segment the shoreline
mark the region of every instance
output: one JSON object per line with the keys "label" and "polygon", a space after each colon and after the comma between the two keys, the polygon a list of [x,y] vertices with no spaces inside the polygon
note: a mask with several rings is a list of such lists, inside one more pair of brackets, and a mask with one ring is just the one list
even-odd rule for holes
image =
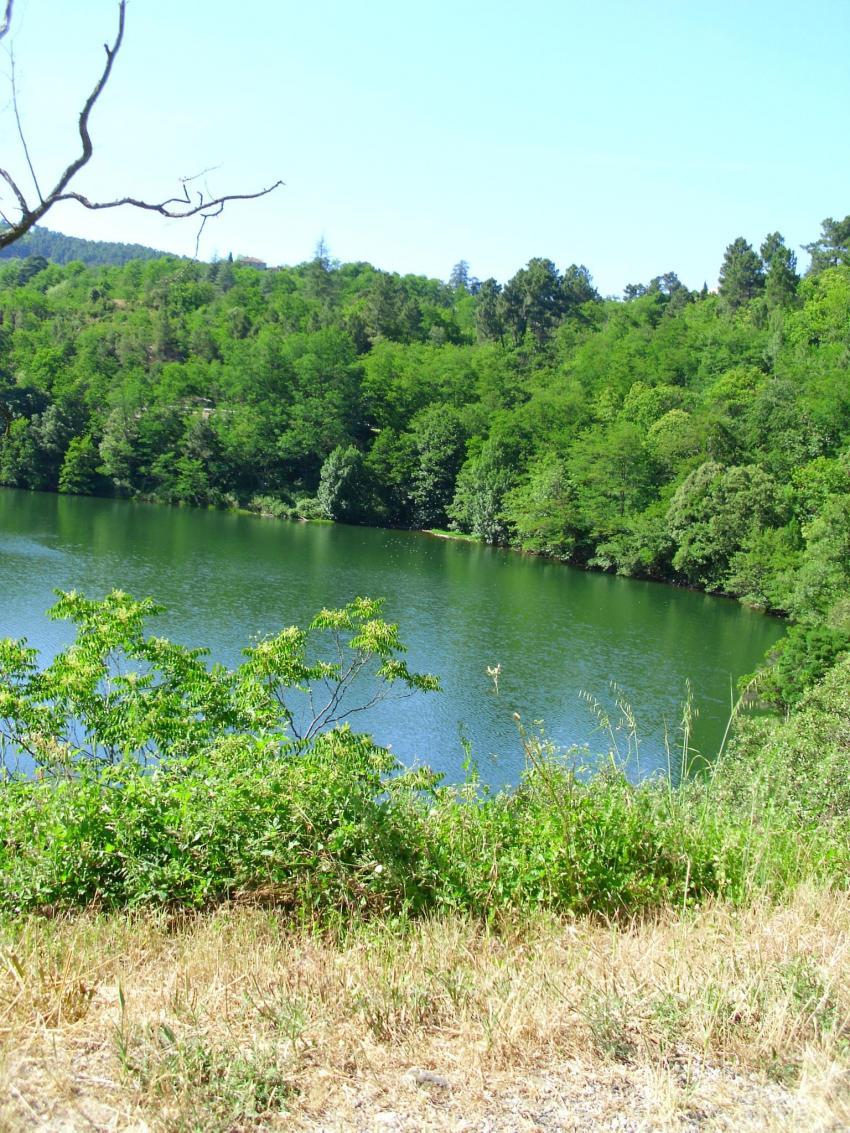
{"label": "shoreline", "polygon": [[255,518],[275,522],[287,522],[348,527],[379,531],[395,531],[479,546],[490,550],[508,552],[531,557],[586,573],[608,575],[633,581],[654,584],[705,595],[710,598],[734,603],[753,613],[791,625],[790,619],[785,613],[748,604],[733,595],[705,589],[677,579],[638,574],[622,575],[583,563],[571,561],[545,552],[532,550],[511,544],[488,544],[477,536],[439,528],[413,528],[382,526],[367,524],[343,524],[331,519],[319,517],[278,515],[241,506],[198,505],[172,502],[143,497],[61,493],[57,491],[16,487],[11,485],[0,485],[0,491],[15,491],[62,498],[88,499],[201,511],[210,511]]}

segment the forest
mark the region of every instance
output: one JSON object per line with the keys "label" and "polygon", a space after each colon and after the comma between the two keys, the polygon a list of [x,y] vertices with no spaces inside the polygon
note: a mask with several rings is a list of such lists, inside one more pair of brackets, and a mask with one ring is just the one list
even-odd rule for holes
{"label": "forest", "polygon": [[[89,240],[64,234],[37,225],[13,243],[0,249],[0,260],[17,259],[39,256],[60,264],[76,261],[89,265],[122,265],[133,259],[157,259],[167,255],[162,251],[134,243]],[[0,232],[5,231],[6,225],[0,225]]]}
{"label": "forest", "polygon": [[270,516],[423,529],[446,529],[586,567],[702,588],[790,618],[795,623],[766,699],[787,708],[850,641],[850,411],[850,218],[824,220],[804,276],[780,233],[768,234],[757,250],[741,237],[724,249],[717,292],[688,290],[673,271],[625,288],[623,297],[600,297],[587,268],[534,257],[506,283],[475,279],[461,260],[446,282],[333,261],[323,243],[307,264],[268,270],[230,260],[206,263],[164,257],[118,265],[55,264],[35,254],[0,265],[0,484],[26,489],[119,496],[193,506],[242,507]]}
{"label": "forest", "polygon": [[[534,258],[503,286],[457,263],[448,283],[333,261],[321,245],[312,261],[288,269],[158,258],[114,264],[53,263],[35,252],[0,265],[0,482],[10,487],[252,511],[270,517],[445,530],[585,567],[705,589],[787,617],[791,625],[768,666],[747,680],[712,766],[681,777],[628,778],[613,723],[595,733],[595,762],[515,715],[525,768],[511,789],[489,791],[468,755],[463,783],[449,784],[423,764],[408,768],[336,712],[345,684],[365,676],[379,692],[432,692],[437,679],[406,667],[403,642],[377,602],[359,598],[247,645],[235,670],[209,663],[208,653],[150,633],[153,599],[61,593],[49,616],[74,625],[74,641],[49,659],[22,640],[0,639],[0,756],[27,752],[37,772],[0,774],[0,1127],[27,1129],[40,1114],[98,1113],[98,1127],[217,1131],[301,1127],[367,1128],[343,1109],[377,1080],[381,1123],[407,1105],[416,1130],[464,1105],[479,1079],[498,1118],[524,1114],[497,1083],[540,1080],[532,1101],[552,1129],[552,1084],[581,1069],[579,1102],[605,1094],[619,1130],[626,1110],[651,1113],[645,1128],[789,1130],[848,1128],[850,752],[850,219],[825,221],[804,275],[779,234],[726,247],[717,292],[688,290],[672,271],[603,298],[585,267]],[[318,680],[331,688],[327,706],[304,729],[298,707]],[[690,706],[670,738],[688,769]]]}

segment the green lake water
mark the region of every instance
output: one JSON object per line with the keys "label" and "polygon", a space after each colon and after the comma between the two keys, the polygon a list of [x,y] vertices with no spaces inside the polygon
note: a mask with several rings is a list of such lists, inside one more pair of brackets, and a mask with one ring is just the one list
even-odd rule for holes
{"label": "green lake water", "polygon": [[[635,775],[666,767],[665,728],[675,749],[680,742],[677,727],[689,682],[698,714],[692,742],[709,758],[721,742],[730,710],[730,688],[784,632],[781,624],[728,601],[665,586],[579,571],[534,557],[415,533],[269,521],[249,516],[0,489],[0,636],[25,637],[48,657],[72,638],[70,626],[44,618],[55,588],[80,590],[95,598],[116,587],[139,597],[150,595],[168,608],[151,629],[184,644],[208,646],[214,659],[234,666],[250,640],[293,623],[305,624],[320,607],[341,605],[357,595],[386,598],[385,616],[399,623],[411,668],[437,673],[443,692],[378,706],[353,720],[408,763],[418,759],[446,773],[450,781],[462,780],[465,737],[485,779],[494,785],[516,782],[524,762],[512,713],[519,712],[527,725],[544,720],[547,734],[560,745],[587,744],[594,753],[609,745],[582,693],[592,694],[617,718],[614,704],[618,694],[632,706],[638,725],[640,767],[633,765]],[[486,670],[501,665],[498,696]]]}

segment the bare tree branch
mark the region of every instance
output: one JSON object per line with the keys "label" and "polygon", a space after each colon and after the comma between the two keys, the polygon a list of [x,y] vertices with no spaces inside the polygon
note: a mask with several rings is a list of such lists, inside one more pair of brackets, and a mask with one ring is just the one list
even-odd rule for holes
{"label": "bare tree branch", "polygon": [[[94,201],[68,186],[93,155],[93,145],[89,129],[89,118],[109,79],[115,58],[122,45],[125,30],[126,0],[118,0],[118,30],[112,46],[105,44],[106,61],[102,73],[83,106],[78,119],[78,132],[81,145],[81,154],[68,165],[46,197],[42,195],[25,139],[18,110],[13,65],[12,76],[14,112],[24,153],[39,199],[38,203],[31,208],[11,173],[0,166],[0,176],[11,189],[17,201],[20,217],[0,232],[0,249],[11,245],[27,233],[57,202],[74,201],[86,209],[95,211],[129,206],[173,219],[201,218],[195,250],[197,256],[200,238],[207,220],[219,215],[228,202],[240,200],[252,200],[265,196],[285,183],[281,180],[257,192],[227,194],[215,197],[206,192],[189,192],[188,184],[204,173],[181,180],[183,195],[152,202],[129,196],[106,201]],[[4,16],[0,28],[0,40],[8,33],[15,0],[6,0]]]}
{"label": "bare tree branch", "polygon": [[8,184],[17,198],[21,212],[27,212],[27,206],[26,201],[16,183],[8,172],[0,166],[0,175]]}
{"label": "bare tree branch", "polygon": [[256,199],[265,195],[282,185],[283,181],[277,181],[271,186],[252,193],[232,194],[210,199],[200,193],[194,202],[186,191],[183,197],[169,198],[161,202],[149,202],[131,197],[126,197],[107,202],[92,201],[74,190],[51,197],[56,202],[73,200],[89,210],[98,210],[129,206],[153,212],[171,219],[185,219],[200,215],[206,218],[219,215],[226,203],[231,201]]}
{"label": "bare tree branch", "polygon": [[13,110],[19,137],[28,167],[40,201],[44,201],[41,190],[31,159],[23,128],[18,105],[14,52],[10,51],[12,95]]}

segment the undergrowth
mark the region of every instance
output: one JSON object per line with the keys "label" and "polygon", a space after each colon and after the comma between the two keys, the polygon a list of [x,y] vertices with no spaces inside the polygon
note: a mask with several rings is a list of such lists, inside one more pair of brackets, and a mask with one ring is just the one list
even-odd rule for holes
{"label": "undergrowth", "polygon": [[[760,722],[743,727],[711,773],[674,786],[661,778],[634,784],[614,760],[588,776],[576,752],[559,752],[542,734],[521,732],[527,767],[517,788],[492,794],[472,778],[464,786],[445,786],[428,770],[404,771],[391,753],[339,722],[329,730],[292,735],[294,711],[281,690],[285,682],[271,671],[283,639],[288,649],[280,662],[296,692],[306,674],[341,675],[305,660],[306,638],[278,637],[249,651],[244,673],[207,672],[194,654],[147,649],[144,675],[106,686],[91,636],[106,617],[110,650],[122,647],[115,624],[141,629],[126,613],[128,599],[106,611],[99,603],[85,606],[87,645],[68,665],[52,662],[52,673],[63,681],[80,665],[87,675],[86,700],[67,699],[75,714],[87,710],[88,757],[64,740],[60,750],[26,733],[43,758],[36,777],[7,776],[0,786],[0,909],[13,914],[96,906],[112,909],[144,905],[208,907],[228,899],[267,903],[304,922],[344,923],[354,917],[405,918],[431,912],[458,912],[489,920],[526,909],[627,916],[661,906],[684,907],[714,896],[742,903],[755,894],[780,895],[806,879],[845,885],[850,863],[850,798],[845,771],[850,729],[850,663],[839,664],[788,721]],[[371,607],[357,607],[368,623],[368,634],[350,611],[347,623],[341,612],[322,612],[319,629],[351,629],[355,665],[374,659],[408,687],[424,682],[391,656],[401,645]],[[31,657],[14,685],[20,719],[35,721],[58,709]],[[146,726],[165,737],[152,766],[139,758]],[[261,693],[271,688],[280,704],[276,719]],[[7,691],[4,727],[10,736],[13,704]],[[183,719],[184,741],[163,722]],[[167,681],[155,668],[164,657]],[[110,744],[97,731],[108,725]],[[263,725],[247,730],[251,716]]]}

